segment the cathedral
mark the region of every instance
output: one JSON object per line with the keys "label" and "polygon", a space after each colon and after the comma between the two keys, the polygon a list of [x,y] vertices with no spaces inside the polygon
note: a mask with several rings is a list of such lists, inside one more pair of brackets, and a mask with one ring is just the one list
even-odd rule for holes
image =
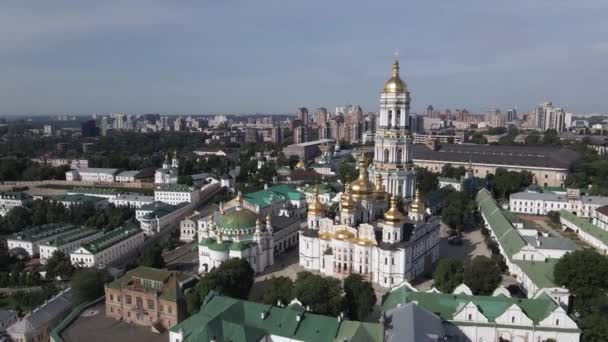
{"label": "cathedral", "polygon": [[[339,203],[339,212],[335,219],[326,217],[327,209],[319,200],[317,191],[308,207],[307,227],[300,230],[299,249],[299,264],[307,269],[317,271],[328,276],[343,278],[353,273],[361,274],[370,281],[383,287],[393,287],[405,281],[409,281],[425,273],[430,273],[433,265],[439,258],[440,219],[428,213],[418,191],[415,190],[415,176],[411,153],[411,139],[409,129],[409,93],[405,84],[399,77],[399,64],[394,62],[392,77],[386,82],[381,98],[380,113],[376,138],[374,159],[370,162],[364,153],[359,159],[359,178],[346,186]],[[401,202],[409,202],[406,216],[399,208]],[[369,179],[372,174],[374,182]]]}
{"label": "cathedral", "polygon": [[155,172],[155,184],[174,184],[178,183],[178,177],[179,163],[177,157],[177,151],[175,151],[172,159],[170,164],[169,154],[165,155],[165,160],[163,161],[162,168],[157,169]]}

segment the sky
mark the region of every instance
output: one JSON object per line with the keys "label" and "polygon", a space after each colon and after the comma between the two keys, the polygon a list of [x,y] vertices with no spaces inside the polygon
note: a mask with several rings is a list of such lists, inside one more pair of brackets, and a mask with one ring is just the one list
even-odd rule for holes
{"label": "sky", "polygon": [[501,1],[473,0],[399,1],[339,0],[323,1],[261,0],[257,1],[213,0],[119,0],[89,1],[8,0],[0,2],[0,115],[83,114],[115,112],[189,114],[226,113],[294,113],[298,107],[305,106],[312,110],[323,105],[331,110],[340,105],[359,104],[366,111],[377,111],[379,95],[397,51],[403,79],[408,83],[414,112],[424,112],[429,103],[438,109],[466,108],[480,114],[494,108],[506,109],[516,107],[522,113],[547,100],[574,113],[608,113],[608,0],[517,0]]}

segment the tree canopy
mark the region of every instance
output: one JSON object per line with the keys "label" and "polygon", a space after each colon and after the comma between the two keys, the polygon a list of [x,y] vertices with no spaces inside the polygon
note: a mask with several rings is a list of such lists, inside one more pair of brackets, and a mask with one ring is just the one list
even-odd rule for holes
{"label": "tree canopy", "polygon": [[69,279],[73,274],[75,270],[74,266],[71,263],[70,257],[61,251],[57,250],[52,255],[47,261],[46,266],[46,279],[53,279],[59,277],[62,279]]}
{"label": "tree canopy", "polygon": [[464,268],[463,264],[460,260],[448,259],[443,259],[439,261],[439,262],[433,275],[434,282],[433,286],[442,292],[447,293],[452,293],[455,288],[459,285],[463,283]]}
{"label": "tree canopy", "polygon": [[75,272],[70,282],[70,286],[74,292],[74,303],[78,304],[91,301],[100,297],[104,294],[104,285],[112,280],[111,276],[109,274],[105,269],[89,268],[84,268]]}
{"label": "tree canopy", "polygon": [[145,249],[138,259],[137,262],[138,265],[143,266],[155,268],[165,268],[165,262],[163,258],[162,252],[162,248],[157,244],[153,246]]}
{"label": "tree canopy", "polygon": [[263,302],[270,305],[276,305],[279,301],[285,305],[289,303],[293,298],[293,294],[294,284],[290,277],[279,276],[281,277],[274,277],[270,278],[269,283],[269,287],[263,296]]}
{"label": "tree canopy", "polygon": [[305,307],[310,307],[311,311],[323,315],[338,316],[342,310],[341,282],[337,279],[328,277],[324,277],[308,272],[299,272],[294,287],[294,297],[298,299]]}
{"label": "tree canopy", "polygon": [[502,272],[500,267],[495,260],[482,256],[476,256],[473,260],[464,267],[463,276],[463,281],[471,290],[476,295],[490,295],[495,290],[502,280]]}
{"label": "tree canopy", "polygon": [[350,319],[355,320],[364,320],[372,311],[377,299],[371,283],[363,278],[360,274],[352,274],[345,278],[343,284],[344,292],[344,307],[346,316]]}

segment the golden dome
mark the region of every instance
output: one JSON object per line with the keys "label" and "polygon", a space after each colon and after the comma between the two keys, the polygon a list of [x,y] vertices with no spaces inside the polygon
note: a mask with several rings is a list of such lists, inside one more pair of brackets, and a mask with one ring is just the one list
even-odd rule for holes
{"label": "golden dome", "polygon": [[346,229],[342,229],[337,231],[334,233],[334,238],[338,240],[350,240],[355,238],[355,235],[348,230]]}
{"label": "golden dome", "polygon": [[296,168],[301,169],[305,168],[305,165],[303,161],[301,160],[297,162],[296,167]]}
{"label": "golden dome", "polygon": [[372,193],[374,189],[374,184],[369,180],[368,175],[368,162],[367,158],[364,153],[359,160],[359,175],[358,179],[352,182],[351,186],[353,197],[356,201],[366,197]]}
{"label": "golden dome", "polygon": [[384,219],[385,223],[389,223],[396,224],[401,222],[405,220],[405,216],[397,209],[397,200],[396,196],[392,195],[390,201],[390,205],[391,205],[389,209],[384,215]]}
{"label": "golden dome", "polygon": [[407,91],[407,87],[405,82],[400,78],[399,73],[399,61],[394,61],[392,69],[392,77],[388,80],[386,82],[384,86],[384,93],[403,93]]}
{"label": "golden dome", "polygon": [[342,210],[351,211],[355,209],[356,207],[356,203],[353,199],[350,192],[350,185],[346,184],[345,190],[343,194],[342,195],[341,200]]}
{"label": "golden dome", "polygon": [[313,200],[311,202],[308,206],[308,212],[309,214],[318,215],[322,215],[325,213],[326,209],[324,205],[319,201],[319,187],[318,185],[315,187]]}
{"label": "golden dome", "polygon": [[424,202],[421,200],[420,191],[416,189],[414,201],[411,202],[410,207],[410,211],[411,213],[420,214],[424,214],[426,209]]}
{"label": "golden dome", "polygon": [[256,226],[259,225],[261,225],[262,222],[261,221],[259,217],[258,217],[256,221]]}
{"label": "golden dome", "polygon": [[376,176],[376,183],[375,188],[373,192],[376,200],[385,200],[387,195],[387,194],[384,190],[382,182],[382,177],[379,173]]}

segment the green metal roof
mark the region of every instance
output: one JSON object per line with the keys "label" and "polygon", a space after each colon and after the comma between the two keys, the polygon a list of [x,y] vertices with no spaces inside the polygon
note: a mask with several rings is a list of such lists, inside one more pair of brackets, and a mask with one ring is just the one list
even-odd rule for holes
{"label": "green metal roof", "polygon": [[10,238],[18,240],[35,241],[46,239],[50,237],[57,236],[67,233],[79,230],[82,228],[74,225],[69,225],[53,223],[29,228],[18,233],[11,235]]}
{"label": "green metal roof", "polygon": [[266,189],[244,195],[244,199],[248,202],[254,205],[261,207],[267,206],[273,203],[278,201],[289,200],[300,200],[304,199],[304,195],[298,191],[291,187],[287,185],[276,185],[270,187]]}
{"label": "green metal roof", "polygon": [[565,210],[560,210],[560,217],[568,221],[583,231],[590,235],[599,240],[606,245],[608,245],[608,231],[602,229],[596,226],[591,223],[590,219],[583,218],[577,216],[572,213]]}
{"label": "green metal roof", "polygon": [[494,322],[496,318],[503,314],[506,310],[514,304],[521,308],[532,321],[537,324],[551,314],[559,306],[549,296],[543,294],[537,298],[512,298],[504,296],[471,296],[462,294],[458,295],[443,293],[421,292],[414,292],[406,286],[401,286],[390,292],[385,299],[382,306],[385,311],[394,308],[400,303],[404,304],[409,302],[413,302],[446,320],[453,320],[454,316],[467,304],[471,302],[476,305],[479,310],[490,322]]}
{"label": "green metal roof", "polygon": [[266,336],[271,335],[279,336],[295,340],[320,342],[327,341],[340,341],[383,341],[383,329],[380,324],[372,323],[364,323],[344,321],[340,322],[337,318],[319,315],[289,308],[277,307],[223,296],[211,292],[205,300],[199,312],[170,329],[174,332],[184,332],[184,342],[206,341],[213,337],[219,342],[230,341],[234,342],[245,341],[259,341]]}
{"label": "green metal roof", "polygon": [[65,234],[63,234],[56,238],[42,244],[42,245],[55,246],[62,246],[68,243],[82,239],[90,236],[96,234],[100,233],[100,230],[89,228],[91,229],[86,229],[78,230]]}
{"label": "green metal roof", "polygon": [[212,250],[217,251],[226,251],[230,250],[237,251],[242,251],[257,245],[257,243],[252,241],[248,241],[234,242],[230,240],[224,240],[219,244],[215,238],[209,238],[201,241],[200,245],[204,246]]}
{"label": "green metal roof", "polygon": [[59,202],[63,202],[84,203],[94,203],[92,204],[105,200],[104,198],[79,194],[65,194],[61,195],[56,195],[51,197],[51,200]]}
{"label": "green metal roof", "polygon": [[258,215],[250,210],[244,209],[232,211],[221,216],[218,226],[225,229],[236,229],[251,228],[255,227]]}
{"label": "green metal roof", "polygon": [[511,261],[513,255],[518,252],[527,245],[526,241],[518,234],[495,201],[489,191],[484,188],[477,193],[476,200],[482,214],[488,222],[489,227],[493,232],[499,242],[507,254],[507,256]]}
{"label": "green metal roof", "polygon": [[125,227],[117,228],[81,246],[90,252],[94,254],[104,250],[120,241],[122,241],[135,235],[143,231],[139,227],[133,226],[127,226]]}
{"label": "green metal roof", "polygon": [[114,188],[108,188],[86,187],[79,187],[68,191],[70,193],[92,194],[93,194],[116,195],[120,193],[122,193],[121,192]]}
{"label": "green metal roof", "polygon": [[196,190],[194,187],[183,184],[164,184],[159,186],[158,186],[156,190],[159,191],[184,192],[192,192]]}

